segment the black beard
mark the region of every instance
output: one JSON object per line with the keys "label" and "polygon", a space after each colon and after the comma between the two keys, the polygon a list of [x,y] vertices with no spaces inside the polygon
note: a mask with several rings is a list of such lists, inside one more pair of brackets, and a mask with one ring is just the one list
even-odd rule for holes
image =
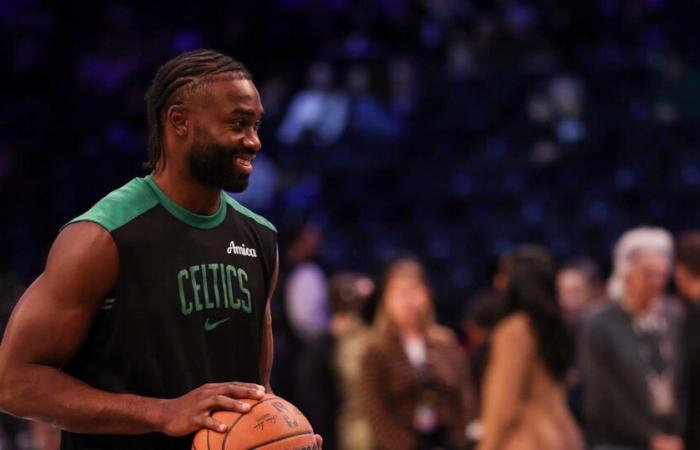
{"label": "black beard", "polygon": [[237,155],[243,152],[212,143],[206,144],[196,138],[188,155],[188,165],[191,176],[199,183],[204,186],[217,188],[236,193],[244,191],[248,187],[249,181],[249,174],[237,173],[234,168],[235,164],[234,160]]}

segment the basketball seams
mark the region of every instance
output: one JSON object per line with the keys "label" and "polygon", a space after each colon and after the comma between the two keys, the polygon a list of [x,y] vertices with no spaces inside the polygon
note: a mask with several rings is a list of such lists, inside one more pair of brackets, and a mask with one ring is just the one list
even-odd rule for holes
{"label": "basketball seams", "polygon": [[260,449],[266,445],[281,441],[290,438],[304,435],[308,435],[313,436],[313,432],[304,431],[300,432],[296,432],[281,436],[269,441],[264,442],[248,448],[245,450],[253,450]]}
{"label": "basketball seams", "polygon": [[[225,449],[225,445],[230,434],[230,433],[241,419],[243,418],[245,414],[250,414],[256,406],[271,400],[280,399],[279,397],[273,395],[273,397],[266,399],[261,400],[252,405],[249,411],[244,414],[240,414],[238,418],[229,426],[227,431],[222,442],[222,449]],[[212,449],[207,449],[210,450]]]}
{"label": "basketball seams", "polygon": [[[270,396],[272,397],[262,399],[251,405],[250,409],[247,413],[239,415],[228,428],[220,445],[213,449],[210,442],[210,430],[207,429],[206,434],[207,450],[222,450],[226,448],[229,437],[241,420],[253,412],[256,407],[271,400],[281,400],[286,403],[289,403],[277,396]],[[268,445],[299,437],[314,435],[313,430],[306,429],[308,430],[294,431],[289,433],[261,443],[256,443],[255,445],[245,448],[245,450],[260,450]],[[296,406],[289,404],[293,409],[293,412],[303,416]],[[198,450],[197,448],[193,448],[193,450]],[[314,444],[313,448],[316,448]]]}

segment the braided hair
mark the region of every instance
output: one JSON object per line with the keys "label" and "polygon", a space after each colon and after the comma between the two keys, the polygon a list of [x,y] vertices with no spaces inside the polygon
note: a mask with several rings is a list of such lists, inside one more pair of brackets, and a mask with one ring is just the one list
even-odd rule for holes
{"label": "braided hair", "polygon": [[243,64],[230,57],[213,50],[200,49],[181,54],[171,59],[159,68],[145,96],[148,127],[149,131],[148,146],[148,161],[144,164],[144,168],[150,171],[154,170],[158,161],[164,156],[162,136],[165,115],[171,106],[183,103],[187,97],[210,82],[221,77],[230,77],[249,80],[253,77]]}

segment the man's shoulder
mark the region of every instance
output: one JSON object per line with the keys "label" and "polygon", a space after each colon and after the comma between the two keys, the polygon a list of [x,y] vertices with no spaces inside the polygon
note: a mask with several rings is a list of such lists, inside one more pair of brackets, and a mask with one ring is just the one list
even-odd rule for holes
{"label": "man's shoulder", "polygon": [[629,317],[618,301],[610,300],[605,304],[588,313],[584,320],[584,330],[587,334],[596,336],[599,338],[613,330],[619,329],[629,325]]}
{"label": "man's shoulder", "polygon": [[151,209],[158,204],[158,200],[144,178],[135,178],[124,185],[106,195],[101,199],[86,212],[68,222],[65,226],[78,222],[94,222],[111,232],[125,225]]}
{"label": "man's shoulder", "polygon": [[224,195],[227,203],[236,213],[246,218],[256,224],[276,234],[277,234],[277,230],[275,226],[268,220],[264,217],[252,211],[241,204],[236,200],[229,195]]}
{"label": "man's shoulder", "polygon": [[605,303],[589,311],[586,317],[588,321],[604,321],[611,317],[618,317],[624,315],[624,311],[621,307],[619,301],[613,300],[607,300]]}

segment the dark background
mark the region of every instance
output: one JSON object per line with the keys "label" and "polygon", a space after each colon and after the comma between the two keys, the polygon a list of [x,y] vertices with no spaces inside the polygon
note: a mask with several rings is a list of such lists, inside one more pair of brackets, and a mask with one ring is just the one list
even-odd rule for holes
{"label": "dark background", "polygon": [[[398,250],[410,250],[424,259],[431,273],[441,316],[448,321],[474,291],[488,283],[497,255],[525,241],[545,244],[560,260],[590,254],[606,267],[612,242],[626,229],[642,224],[662,225],[675,233],[698,225],[700,81],[697,70],[700,40],[693,3],[658,0],[602,0],[589,2],[425,0],[330,1],[296,0],[165,2],[161,1],[57,2],[0,0],[0,125],[0,255],[4,304],[16,301],[16,286],[30,282],[40,271],[50,245],[60,226],[115,188],[144,173],[146,130],[143,95],[158,66],[181,51],[202,47],[218,49],[244,62],[252,70],[268,114],[262,132],[263,149],[250,191],[241,201],[279,226],[282,250],[292,230],[307,220],[316,223],[326,235],[321,261],[330,273],[346,268],[374,273],[380,262]],[[280,128],[296,95],[309,88],[308,74],[311,67],[332,72],[331,90],[345,102],[344,119],[336,121],[341,133],[322,140],[311,130],[291,141],[280,138]]]}

